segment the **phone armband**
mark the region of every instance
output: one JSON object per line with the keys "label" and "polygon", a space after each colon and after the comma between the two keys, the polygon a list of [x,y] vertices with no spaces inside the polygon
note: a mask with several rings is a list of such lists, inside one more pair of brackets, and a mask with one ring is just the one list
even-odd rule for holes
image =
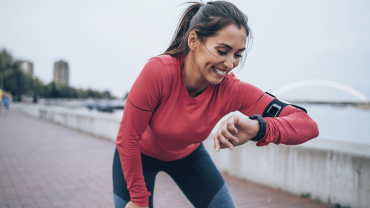
{"label": "phone armband", "polygon": [[285,106],[290,105],[303,111],[307,114],[307,110],[304,108],[290,103],[284,100],[280,99],[273,95],[267,92],[264,93],[267,94],[275,98],[273,101],[271,101],[264,111],[262,116],[265,117],[278,117]]}

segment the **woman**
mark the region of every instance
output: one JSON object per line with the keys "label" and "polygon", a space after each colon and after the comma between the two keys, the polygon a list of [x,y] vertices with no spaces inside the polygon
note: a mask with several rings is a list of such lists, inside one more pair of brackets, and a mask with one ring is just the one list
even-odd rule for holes
{"label": "woman", "polygon": [[214,165],[201,142],[206,139],[218,121],[227,114],[237,110],[246,115],[245,117],[232,116],[222,123],[214,139],[214,148],[218,151],[223,148],[231,149],[252,139],[260,146],[272,143],[299,144],[318,136],[317,125],[304,111],[289,105],[279,109],[279,117],[251,119],[247,117],[256,114],[262,115],[270,104],[276,102],[274,98],[251,85],[238,80],[230,71],[239,65],[250,34],[246,16],[231,3],[220,1],[205,3],[193,3],[184,13],[170,47],[160,56],[152,58],[145,66],[133,86],[128,97],[116,142],[117,146],[113,164],[114,199],[116,207],[153,207],[153,195],[155,175],[162,170],[171,176],[186,196],[195,207],[234,207],[229,191],[222,177]]}

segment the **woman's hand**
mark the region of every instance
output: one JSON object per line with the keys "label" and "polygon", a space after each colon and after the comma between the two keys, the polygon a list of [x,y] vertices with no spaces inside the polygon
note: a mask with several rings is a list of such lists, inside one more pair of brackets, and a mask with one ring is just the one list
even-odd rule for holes
{"label": "woman's hand", "polygon": [[221,149],[228,148],[233,150],[234,146],[238,146],[245,143],[251,139],[256,136],[259,130],[259,124],[257,120],[252,120],[247,117],[243,117],[232,115],[227,119],[221,122],[221,125],[218,130],[214,138],[214,147],[217,152]]}
{"label": "woman's hand", "polygon": [[140,206],[136,205],[133,203],[131,202],[133,201],[129,201],[125,207],[126,208],[150,208],[147,206],[143,207],[145,206]]}

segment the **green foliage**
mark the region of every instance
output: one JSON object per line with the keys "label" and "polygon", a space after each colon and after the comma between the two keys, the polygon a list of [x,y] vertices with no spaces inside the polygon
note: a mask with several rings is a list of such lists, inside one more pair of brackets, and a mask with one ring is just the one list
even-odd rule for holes
{"label": "green foliage", "polygon": [[7,91],[10,91],[15,99],[19,100],[21,95],[26,94],[32,93],[33,83],[33,78],[23,72],[21,68],[21,61],[13,60],[11,54],[4,49],[0,51],[0,87]]}
{"label": "green foliage", "polygon": [[90,89],[85,90],[81,89],[76,89],[67,85],[58,85],[53,82],[46,85],[37,77],[32,77],[24,72],[21,68],[21,60],[14,60],[12,56],[5,48],[0,51],[0,88],[10,92],[15,100],[20,100],[22,95],[38,96],[46,98],[86,98],[90,97],[95,98],[103,98],[110,99],[114,98],[109,91],[105,91],[101,92]]}

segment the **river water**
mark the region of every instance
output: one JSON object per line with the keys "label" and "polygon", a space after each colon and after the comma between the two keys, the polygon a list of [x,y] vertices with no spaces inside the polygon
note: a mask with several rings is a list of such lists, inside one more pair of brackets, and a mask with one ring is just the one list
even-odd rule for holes
{"label": "river water", "polygon": [[322,139],[339,141],[355,143],[364,144],[370,145],[370,110],[357,108],[350,106],[336,106],[321,104],[323,105],[315,104],[298,104],[307,109],[310,117],[316,121],[319,127],[320,134],[318,139]]}

